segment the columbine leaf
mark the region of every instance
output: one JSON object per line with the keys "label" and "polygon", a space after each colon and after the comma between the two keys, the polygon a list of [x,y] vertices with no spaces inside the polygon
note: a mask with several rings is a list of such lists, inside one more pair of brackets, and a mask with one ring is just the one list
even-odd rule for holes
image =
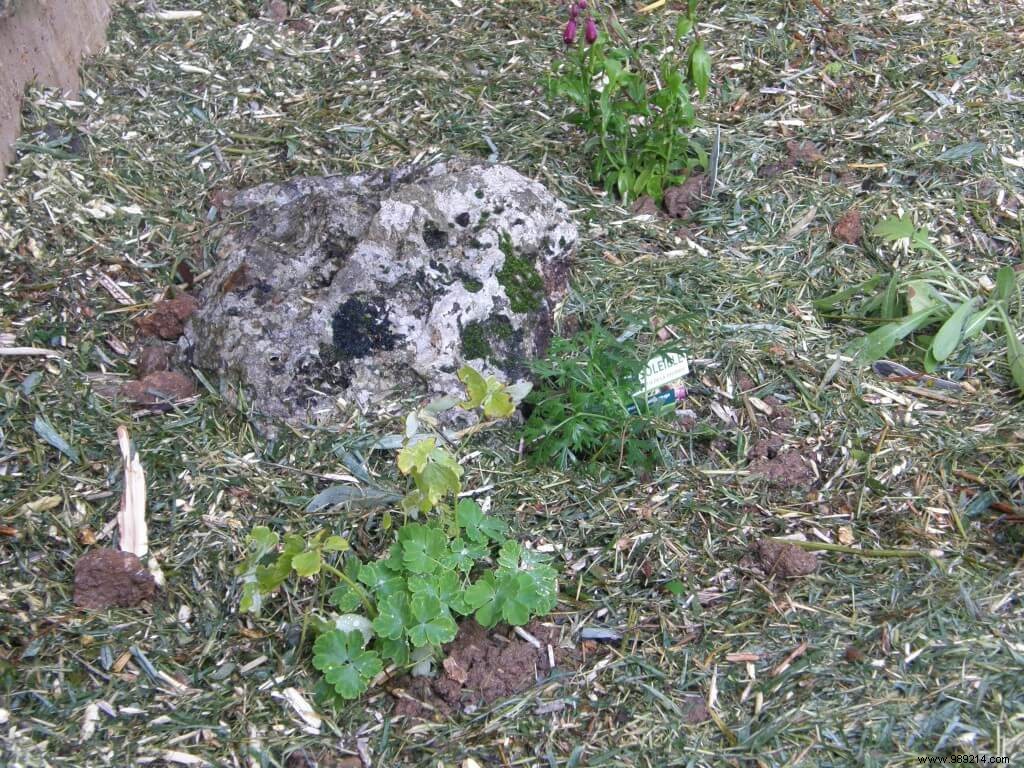
{"label": "columbine leaf", "polygon": [[469,573],[478,561],[488,556],[489,548],[483,543],[469,541],[457,536],[450,544],[453,559],[452,567],[464,573]]}
{"label": "columbine leaf", "polygon": [[478,623],[487,628],[494,626],[501,617],[501,606],[500,597],[497,592],[497,580],[493,573],[487,573],[465,591],[465,600],[468,608],[475,612],[474,616]]}
{"label": "columbine leaf", "polygon": [[452,641],[455,637],[457,630],[457,626],[447,609],[435,598],[421,595],[419,599],[414,598],[411,604],[413,621],[408,631],[409,638],[415,647],[421,647],[427,645],[438,645]]}
{"label": "columbine leaf", "polygon": [[429,438],[412,443],[406,444],[399,452],[397,459],[399,469],[404,475],[414,471],[418,473],[423,472],[427,465],[429,457],[436,445],[435,438]]}
{"label": "columbine leaf", "polygon": [[379,641],[379,648],[382,658],[391,662],[399,666],[405,666],[409,664],[410,660],[410,651],[408,642],[403,639],[394,639],[386,638]]}
{"label": "columbine leaf", "polygon": [[522,547],[516,540],[508,540],[501,546],[497,560],[499,568],[511,571],[518,570],[521,556],[523,551]]}
{"label": "columbine leaf", "polygon": [[337,535],[332,535],[327,538],[322,545],[322,550],[330,552],[343,552],[349,550],[349,543],[347,539]]}
{"label": "columbine leaf", "polygon": [[259,560],[274,550],[277,546],[280,540],[278,534],[272,531],[267,526],[257,526],[251,531],[247,537],[247,542],[251,551],[251,555],[255,560]]}
{"label": "columbine leaf", "polygon": [[379,609],[378,615],[372,622],[375,632],[381,637],[396,640],[402,638],[407,629],[412,623],[409,595],[403,592],[390,595],[383,601],[378,603]]}
{"label": "columbine leaf", "polygon": [[382,663],[378,655],[371,651],[363,650],[364,637],[360,631],[343,632],[338,629],[319,635],[314,645],[313,666],[320,671],[338,694],[347,699],[355,699],[367,689],[369,682],[382,670]]}
{"label": "columbine leaf", "polygon": [[369,592],[376,596],[378,601],[404,590],[405,584],[404,579],[379,560],[378,562],[363,564],[359,567],[358,580],[366,586]]}
{"label": "columbine leaf", "polygon": [[497,541],[501,539],[507,530],[507,524],[501,519],[485,514],[475,500],[468,498],[460,500],[456,508],[456,517],[458,525],[465,531],[467,537],[472,541],[483,544],[490,540]]}
{"label": "columbine leaf", "polygon": [[262,593],[260,592],[259,585],[254,581],[249,581],[243,584],[242,593],[242,597],[240,603],[240,612],[250,612],[257,615],[261,612],[262,604]]}
{"label": "columbine leaf", "polygon": [[308,577],[319,573],[321,568],[321,553],[319,547],[293,556],[291,563],[292,567],[300,577]]}
{"label": "columbine leaf", "polygon": [[444,448],[437,447],[431,451],[423,468],[414,477],[417,487],[431,506],[435,505],[448,494],[457,494],[461,489],[461,477],[463,470],[453,455]]}
{"label": "columbine leaf", "polygon": [[467,610],[460,581],[455,571],[444,571],[429,577],[411,576],[408,581],[408,586],[412,596],[412,604],[414,615],[423,600],[437,600],[442,607],[448,607],[463,615]]}
{"label": "columbine leaf", "polygon": [[330,603],[343,613],[349,613],[362,605],[361,595],[345,582],[340,582],[331,592],[329,597]]}
{"label": "columbine leaf", "polygon": [[431,573],[441,568],[450,555],[447,546],[447,540],[443,532],[436,528],[420,524],[407,524],[400,529],[398,536],[399,542],[402,547],[402,560],[406,569],[413,573]]}
{"label": "columbine leaf", "polygon": [[462,408],[472,409],[480,406],[487,394],[487,384],[485,379],[480,373],[470,366],[463,366],[458,372],[458,377],[466,387],[467,391],[467,400],[461,403]]}

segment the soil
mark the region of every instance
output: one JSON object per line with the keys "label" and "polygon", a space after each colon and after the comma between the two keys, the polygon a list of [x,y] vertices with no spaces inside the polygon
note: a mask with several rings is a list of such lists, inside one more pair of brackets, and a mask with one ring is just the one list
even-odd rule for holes
{"label": "soil", "polygon": [[156,585],[153,576],[146,570],[137,556],[131,553],[108,548],[91,550],[77,560],[75,567],[74,584],[74,602],[77,606],[93,610],[101,610],[112,607],[132,607],[155,596]]}
{"label": "soil", "polygon": [[119,396],[134,403],[144,405],[155,405],[184,400],[196,394],[196,388],[194,382],[187,376],[179,372],[162,370],[151,373],[140,380],[128,382],[120,387]]}
{"label": "soil", "polygon": [[11,146],[20,129],[22,99],[25,85],[33,81],[60,89],[63,93],[74,93],[79,86],[78,66],[83,55],[101,50],[110,13],[110,0],[34,0],[18,3],[9,17],[0,19],[0,156],[0,179],[4,174],[5,165],[15,157]]}
{"label": "soil", "polygon": [[151,374],[162,371],[170,370],[171,360],[171,350],[164,344],[146,344],[138,354],[136,368],[137,375],[140,379],[144,379]]}
{"label": "soil", "polygon": [[532,687],[551,672],[548,645],[552,648],[556,664],[576,664],[575,653],[559,646],[560,627],[533,621],[524,629],[541,643],[538,649],[507,628],[487,630],[473,620],[467,620],[461,625],[456,639],[445,647],[446,655],[436,678],[403,678],[393,692],[396,698],[395,714],[420,719],[429,719],[437,715],[448,717],[461,712],[469,712]]}
{"label": "soil", "polygon": [[762,165],[758,170],[758,176],[767,179],[773,178],[789,170],[799,167],[816,166],[825,160],[824,155],[814,143],[809,141],[790,141],[786,142],[787,157],[780,162]]}
{"label": "soil", "polygon": [[861,238],[863,234],[863,229],[860,212],[857,209],[851,208],[837,221],[833,229],[833,236],[836,241],[848,244],[856,244]]}
{"label": "soil", "polygon": [[175,340],[183,334],[185,323],[198,306],[195,298],[188,294],[182,294],[176,298],[157,302],[149,313],[136,320],[136,325],[143,334],[166,340]]}
{"label": "soil", "polygon": [[817,559],[813,553],[806,551],[795,545],[765,539],[756,543],[752,549],[750,558],[745,558],[744,565],[752,565],[758,567],[767,577],[796,578],[810,575],[817,570]]}
{"label": "soil", "polygon": [[708,193],[709,179],[703,174],[694,174],[681,185],[669,187],[664,191],[664,207],[667,214],[674,218],[689,218],[701,205]]}

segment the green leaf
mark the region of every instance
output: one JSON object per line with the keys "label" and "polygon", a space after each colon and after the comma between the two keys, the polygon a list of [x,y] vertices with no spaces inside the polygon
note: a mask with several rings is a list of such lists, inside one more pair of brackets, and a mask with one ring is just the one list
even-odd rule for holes
{"label": "green leaf", "polygon": [[411,443],[407,443],[399,452],[397,459],[398,468],[404,475],[413,472],[421,473],[425,470],[431,453],[437,444],[434,438],[428,438]]}
{"label": "green leaf", "polygon": [[388,596],[384,601],[378,603],[379,611],[378,615],[372,622],[375,632],[381,637],[397,640],[403,637],[408,628],[412,625],[413,619],[410,606],[410,599],[408,593],[400,592]]}
{"label": "green leaf", "polygon": [[907,306],[909,314],[914,314],[940,303],[935,290],[930,283],[924,280],[913,280],[906,283]]}
{"label": "green leaf", "polygon": [[482,544],[487,543],[488,540],[498,541],[503,538],[507,530],[507,524],[502,520],[493,516],[485,514],[475,500],[468,498],[459,500],[456,510],[456,519],[458,524],[470,540]]}
{"label": "green leaf", "polygon": [[300,577],[308,577],[319,573],[321,568],[321,553],[320,548],[309,550],[294,556],[291,561],[292,567]]}
{"label": "green leaf", "polygon": [[465,591],[465,600],[468,608],[474,611],[477,622],[483,626],[489,628],[495,625],[500,618],[500,611],[501,607],[496,590],[496,579],[494,573],[487,573]]}
{"label": "green leaf", "polygon": [[353,611],[362,605],[362,599],[360,594],[345,582],[340,582],[331,592],[329,596],[330,603],[343,613],[348,613]]}
{"label": "green leaf", "polygon": [[1009,302],[1014,292],[1017,278],[1015,270],[1010,266],[1004,266],[997,271],[996,278],[996,286],[992,296],[994,301]]}
{"label": "green leaf", "polygon": [[1000,309],[1005,328],[1007,339],[1007,357],[1012,377],[1023,395],[1024,393],[1024,345],[1017,335],[1017,329],[1012,322],[1008,313],[1004,309]]}
{"label": "green leaf", "polygon": [[243,584],[242,593],[242,597],[240,603],[240,611],[244,613],[252,613],[257,615],[261,612],[262,604],[262,594],[256,581],[249,581]]}
{"label": "green leaf", "polygon": [[675,579],[668,582],[664,585],[666,590],[676,597],[681,596],[685,591],[685,586],[679,579]]}
{"label": "green leaf", "polygon": [[676,44],[693,29],[693,23],[690,18],[681,16],[677,22],[675,33]]}
{"label": "green leaf", "polygon": [[280,540],[278,534],[274,532],[269,528],[265,526],[257,526],[251,531],[247,537],[247,542],[251,551],[251,557],[258,561],[271,552],[275,550]]}
{"label": "green leaf", "polygon": [[346,633],[339,630],[334,630],[319,636],[314,644],[313,666],[323,673],[325,680],[332,685],[337,693],[347,699],[355,699],[366,690],[370,681],[381,671],[383,666],[380,658],[375,652],[363,650],[364,636],[357,630]]}
{"label": "green leaf", "polygon": [[487,384],[485,379],[480,373],[470,366],[464,366],[458,370],[458,377],[467,388],[467,400],[461,403],[462,408],[472,409],[480,406],[487,394]]}
{"label": "green leaf", "polygon": [[463,615],[467,610],[464,600],[462,586],[457,574],[453,571],[444,571],[427,577],[417,576],[411,576],[408,581],[408,587],[412,595],[411,603],[413,608],[413,613],[417,613],[417,606],[424,600],[436,600],[444,607],[448,607]]}
{"label": "green leaf", "polygon": [[954,350],[960,342],[967,319],[975,304],[974,298],[964,301],[942,325],[934,338],[931,348],[931,353],[935,360],[939,362],[945,361]]}
{"label": "green leaf", "polygon": [[402,557],[405,568],[414,573],[431,573],[443,568],[445,563],[450,557],[445,534],[437,528],[420,524],[407,524],[398,531],[398,540],[402,547]]}
{"label": "green leaf", "polygon": [[990,316],[996,311],[998,305],[990,304],[971,316],[965,324],[963,332],[963,337],[965,341],[971,339],[975,336],[982,330],[989,320]]}
{"label": "green leaf", "polygon": [[382,658],[391,662],[399,666],[407,666],[410,662],[410,650],[408,642],[404,638],[400,639],[383,638],[379,642],[379,650]]}
{"label": "green leaf", "polygon": [[471,541],[467,541],[460,537],[451,540],[450,547],[453,559],[452,566],[456,569],[464,573],[470,572],[478,561],[488,556],[489,550],[485,544]]}
{"label": "green leaf", "polygon": [[820,311],[831,309],[842,303],[846,300],[859,293],[868,291],[872,289],[876,286],[884,279],[884,275],[876,275],[868,280],[830,295],[830,296],[812,302],[813,307]]}
{"label": "green leaf", "polygon": [[378,602],[391,595],[404,590],[405,586],[405,580],[382,561],[372,563],[362,564],[359,569],[358,580],[367,587],[368,591],[374,595]]}
{"label": "green leaf", "polygon": [[908,239],[912,237],[915,231],[915,227],[913,222],[909,215],[905,215],[899,218],[892,217],[885,219],[875,226],[872,234],[889,242],[897,241],[903,239]]}
{"label": "green leaf", "polygon": [[886,324],[872,331],[868,336],[856,343],[858,357],[862,363],[871,363],[885,356],[893,347],[907,336],[930,322],[939,307],[931,306],[898,322]]}
{"label": "green leaf", "polygon": [[342,552],[347,551],[350,547],[348,540],[343,537],[336,535],[332,535],[327,538],[322,545],[322,550],[330,552]]}
{"label": "green leaf", "polygon": [[691,50],[690,63],[690,71],[691,77],[702,98],[706,96],[710,81],[711,63],[710,58],[705,48],[703,40],[697,40],[694,44]]}
{"label": "green leaf", "polygon": [[414,647],[421,647],[425,645],[439,645],[452,641],[455,637],[457,630],[457,625],[448,611],[437,598],[421,595],[411,601],[413,621],[408,631],[409,638]]}
{"label": "green leaf", "polygon": [[497,561],[500,568],[511,571],[518,570],[523,550],[522,546],[516,540],[507,540],[500,548]]}

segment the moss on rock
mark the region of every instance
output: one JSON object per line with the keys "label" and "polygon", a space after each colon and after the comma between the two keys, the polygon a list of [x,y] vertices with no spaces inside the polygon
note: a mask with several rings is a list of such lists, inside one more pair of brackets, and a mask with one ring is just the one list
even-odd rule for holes
{"label": "moss on rock", "polygon": [[515,253],[509,234],[504,232],[499,239],[499,247],[505,257],[503,265],[497,276],[499,283],[504,289],[513,311],[519,313],[537,312],[542,306],[544,291],[543,281],[533,261],[522,258]]}

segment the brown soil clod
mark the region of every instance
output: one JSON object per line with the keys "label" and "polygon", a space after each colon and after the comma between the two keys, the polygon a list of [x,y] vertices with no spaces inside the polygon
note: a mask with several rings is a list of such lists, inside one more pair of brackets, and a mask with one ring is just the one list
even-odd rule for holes
{"label": "brown soil clod", "polygon": [[149,374],[140,380],[128,382],[120,387],[119,394],[122,398],[141,405],[154,405],[185,400],[196,394],[196,388],[194,382],[188,377],[177,371],[158,370]]}
{"label": "brown soil clod", "polygon": [[666,189],[664,193],[664,205],[666,213],[672,218],[687,218],[693,215],[708,195],[709,180],[705,175],[697,173],[693,175],[681,185],[673,186]]}
{"label": "brown soil clod", "polygon": [[74,586],[74,601],[77,606],[93,610],[101,610],[112,607],[133,607],[155,595],[156,585],[153,576],[145,569],[137,556],[131,553],[108,548],[101,548],[89,552],[79,558],[75,565]]}
{"label": "brown soil clod", "polygon": [[795,545],[766,539],[762,539],[753,548],[754,564],[760,568],[767,577],[796,578],[813,574],[817,569],[817,559],[813,553],[806,551]]}
{"label": "brown soil clod", "polygon": [[859,211],[855,208],[851,208],[837,221],[833,229],[833,236],[836,241],[847,244],[853,245],[860,241],[863,234],[863,228]]}
{"label": "brown soil clod", "polygon": [[185,323],[198,306],[195,298],[188,294],[182,294],[176,298],[157,302],[149,313],[136,320],[136,325],[143,334],[160,338],[166,340],[175,340],[183,334]]}
{"label": "brown soil clod", "polygon": [[540,642],[539,648],[512,633],[485,629],[472,619],[461,624],[456,640],[444,648],[446,653],[437,678],[406,678],[394,692],[397,700],[394,714],[426,720],[433,713],[446,716],[469,711],[528,689],[547,676],[551,670],[548,646],[552,648],[556,664],[571,658],[571,652],[559,648],[560,628],[534,621],[525,630]]}
{"label": "brown soil clod", "polygon": [[167,346],[160,344],[148,344],[139,351],[136,366],[136,372],[139,379],[144,379],[151,374],[162,371],[169,371],[171,364],[171,353]]}

